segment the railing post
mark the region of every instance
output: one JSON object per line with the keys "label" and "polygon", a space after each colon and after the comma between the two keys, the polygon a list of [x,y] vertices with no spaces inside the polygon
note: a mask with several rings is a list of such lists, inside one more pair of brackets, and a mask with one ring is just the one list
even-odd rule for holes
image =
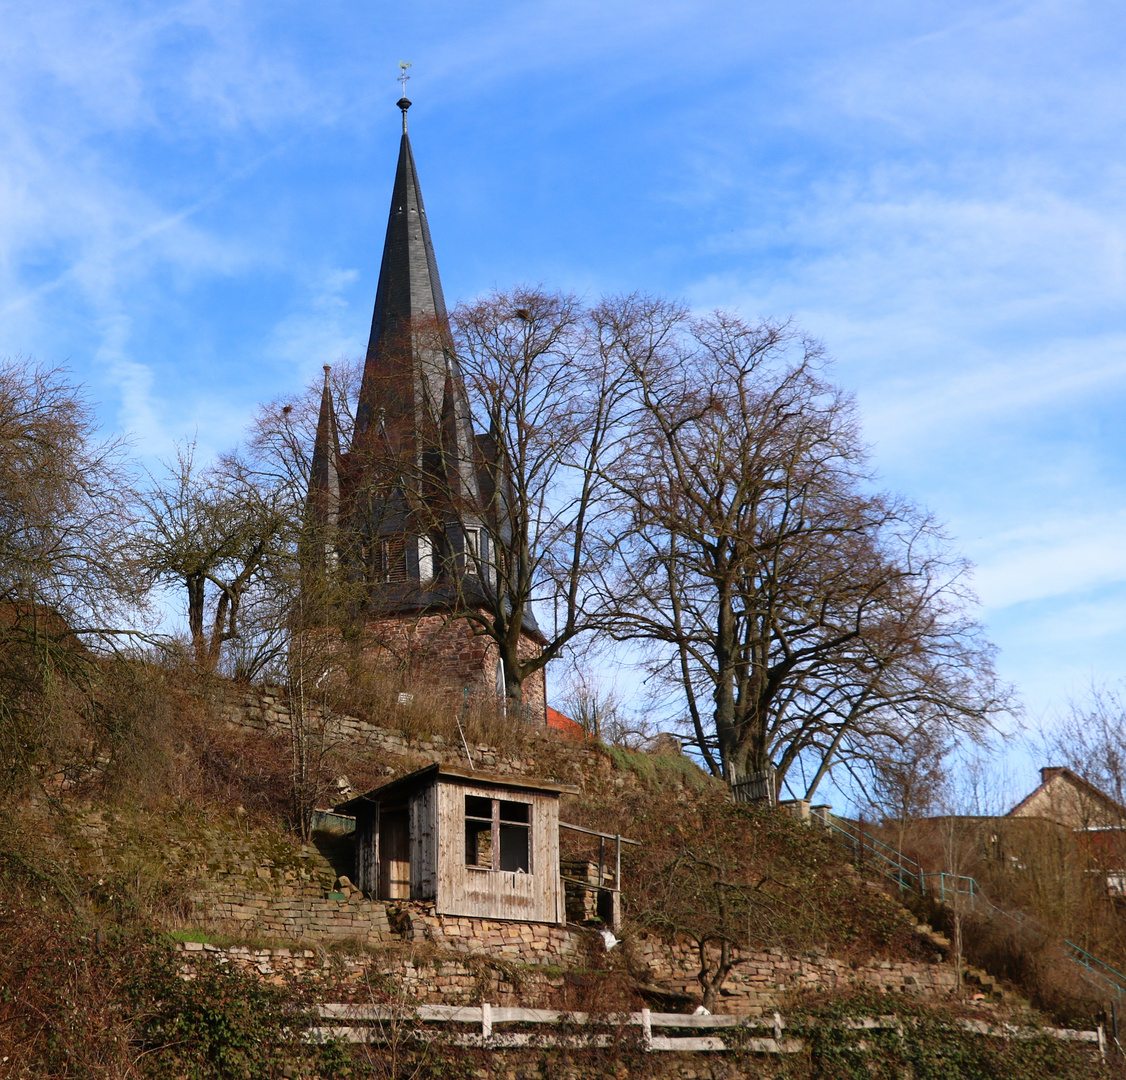
{"label": "railing post", "polygon": [[642,1050],[647,1053],[652,1051],[652,1047],[653,1039],[652,1035],[651,1012],[647,1007],[641,1010]]}
{"label": "railing post", "polygon": [[483,1039],[491,1039],[493,1031],[493,1025],[491,1008],[491,1004],[487,1002],[483,1002],[481,1006],[481,1032]]}

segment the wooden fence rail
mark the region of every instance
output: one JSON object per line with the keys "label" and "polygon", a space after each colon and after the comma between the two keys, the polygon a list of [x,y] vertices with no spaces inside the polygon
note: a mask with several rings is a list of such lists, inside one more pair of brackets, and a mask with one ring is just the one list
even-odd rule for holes
{"label": "wooden fence rail", "polygon": [[[799,1053],[805,1049],[804,1039],[782,1037],[787,1024],[777,1012],[770,1018],[739,1017],[720,1015],[641,1012],[593,1016],[589,1013],[539,1009],[497,1007],[485,1002],[479,1006],[422,1005],[411,1007],[327,1003],[316,1007],[320,1019],[352,1022],[352,1024],[314,1026],[304,1036],[310,1042],[384,1043],[401,1039],[442,1042],[457,1046],[497,1049],[529,1047],[606,1048],[621,1040],[621,1028],[638,1027],[638,1043],[645,1052],[669,1051],[682,1052],[721,1051],[736,1048],[758,1053]],[[1094,1031],[1053,1028],[1022,1028],[1015,1025],[960,1019],[954,1022],[968,1032],[987,1036],[1024,1039],[1049,1036],[1057,1039],[1093,1043],[1105,1057],[1106,1039],[1102,1026]],[[894,1015],[841,1020],[836,1024],[850,1031],[886,1029],[904,1031],[904,1022]],[[653,1034],[653,1028],[701,1031],[739,1030],[763,1032],[737,1041],[733,1046],[717,1035],[670,1036]],[[603,1031],[571,1031],[551,1033],[495,1030],[496,1024],[562,1025],[574,1028],[618,1028],[618,1034]],[[412,1029],[414,1022],[479,1025],[479,1032],[452,1032],[444,1035]],[[804,1020],[803,1026],[812,1026],[818,1021]]]}

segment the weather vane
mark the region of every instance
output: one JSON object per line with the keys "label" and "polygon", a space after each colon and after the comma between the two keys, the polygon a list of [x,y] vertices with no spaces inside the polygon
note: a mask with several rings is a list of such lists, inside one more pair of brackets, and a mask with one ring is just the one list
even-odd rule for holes
{"label": "weather vane", "polygon": [[407,74],[407,69],[413,65],[410,62],[400,61],[398,65],[401,71],[401,75],[399,77],[402,87],[402,96],[406,98],[406,83],[410,78],[409,74]]}

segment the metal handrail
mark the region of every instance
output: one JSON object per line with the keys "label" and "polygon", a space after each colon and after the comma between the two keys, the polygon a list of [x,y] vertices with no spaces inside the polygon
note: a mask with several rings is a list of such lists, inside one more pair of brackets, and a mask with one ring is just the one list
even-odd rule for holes
{"label": "metal handrail", "polygon": [[[895,879],[902,889],[904,880],[879,864],[881,860],[907,877],[917,879],[920,893],[931,892],[943,906],[951,898],[961,895],[969,896],[971,907],[985,909],[986,914],[1010,921],[1022,930],[1034,930],[1048,937],[1052,936],[1038,920],[1020,911],[1010,911],[1000,907],[988,898],[974,878],[967,875],[956,875],[942,871],[925,874],[919,864],[865,831],[847,822],[848,828],[842,828],[834,814],[821,819],[838,841],[851,849],[862,849],[868,844],[874,867],[886,876]],[[1126,975],[1065,938],[1060,951],[1064,958],[1083,968],[1089,978],[1096,980],[1103,988],[1113,991],[1120,1003],[1126,1000]],[[892,858],[875,849],[877,845],[891,852]]]}
{"label": "metal handrail", "polygon": [[[835,833],[847,841],[847,846],[869,853],[877,870],[895,881],[902,888],[905,883],[904,878],[913,879],[917,888],[922,891],[924,874],[920,865],[870,834],[833,815],[829,815],[821,820],[831,833]],[[890,873],[889,868],[895,871]],[[885,849],[880,851],[877,847]]]}

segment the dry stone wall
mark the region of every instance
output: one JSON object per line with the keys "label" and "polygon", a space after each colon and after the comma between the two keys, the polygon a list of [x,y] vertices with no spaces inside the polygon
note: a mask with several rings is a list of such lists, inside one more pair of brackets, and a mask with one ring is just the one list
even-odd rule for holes
{"label": "dry stone wall", "polygon": [[356,891],[343,898],[271,895],[248,890],[220,889],[196,893],[193,898],[195,924],[224,936],[323,944],[350,942],[374,949],[404,942],[435,946],[448,952],[504,959],[523,964],[565,965],[581,951],[582,940],[591,932],[545,924],[438,915],[431,905],[402,901],[390,904],[368,900]]}
{"label": "dry stone wall", "polygon": [[[945,998],[956,986],[955,970],[950,964],[870,959],[862,963],[829,957],[825,954],[790,956],[779,950],[767,950],[750,954],[736,966],[721,988],[721,1012],[757,1016],[780,1007],[783,997],[796,990],[807,989],[829,990],[859,988],[884,992],[912,993],[928,999]],[[696,975],[701,965],[695,948],[684,943],[672,946],[656,938],[642,936],[626,943],[632,968],[639,973],[644,972],[648,981],[680,995],[699,996],[700,990]]]}
{"label": "dry stone wall", "polygon": [[[413,740],[398,731],[377,726],[354,717],[332,712],[322,715],[316,712],[317,721],[325,724],[330,741],[349,744],[354,751],[401,756],[412,756],[464,767],[466,763],[465,752],[461,746],[451,746],[440,734]],[[230,725],[243,730],[282,734],[290,729],[290,710],[284,689],[277,687],[250,687],[232,693],[228,699],[217,704],[218,711]],[[472,744],[470,750],[475,768],[504,775],[532,775],[535,764],[523,759],[503,755],[487,744]],[[583,749],[577,745],[573,750],[577,761],[585,755]]]}
{"label": "dry stone wall", "polygon": [[186,942],[179,946],[184,961],[180,973],[187,979],[194,977],[196,964],[211,961],[252,974],[277,985],[295,979],[306,979],[330,987],[333,1000],[364,1002],[392,995],[412,1004],[470,1004],[488,1001],[502,1006],[549,1007],[563,988],[566,978],[554,970],[518,969],[506,964],[409,949],[387,950],[368,955],[332,953],[319,949],[278,947],[220,946],[208,943]]}

